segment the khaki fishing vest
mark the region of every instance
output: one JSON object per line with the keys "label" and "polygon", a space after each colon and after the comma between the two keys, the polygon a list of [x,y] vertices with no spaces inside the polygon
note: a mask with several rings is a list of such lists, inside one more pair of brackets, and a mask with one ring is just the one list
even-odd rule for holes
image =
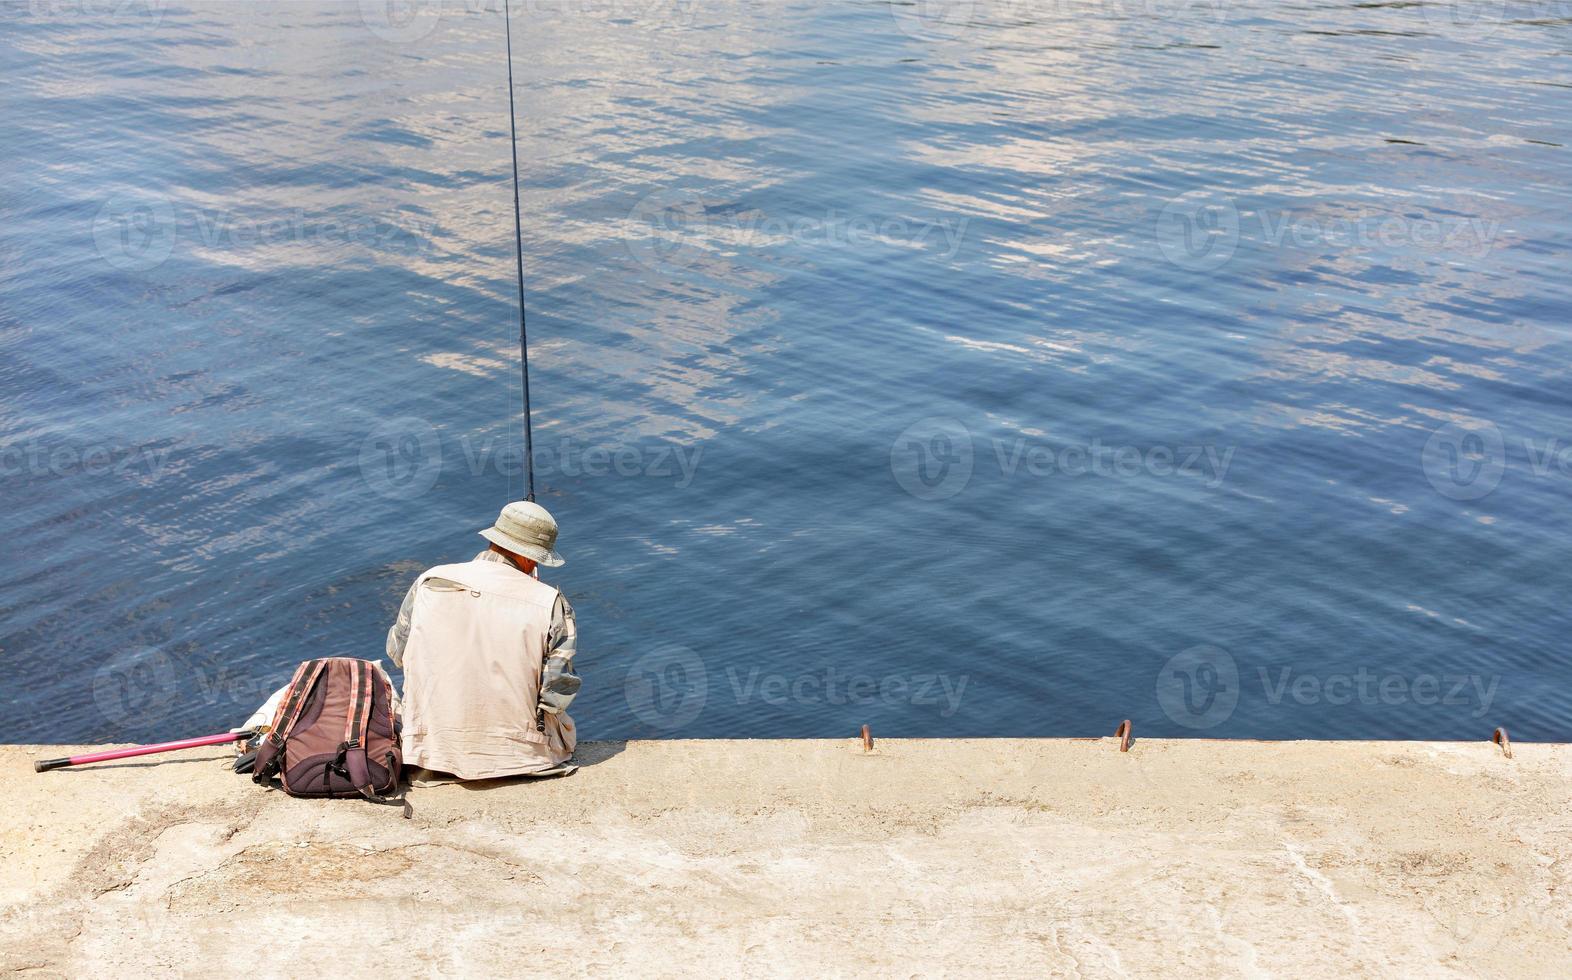
{"label": "khaki fishing vest", "polygon": [[[546,640],[558,591],[502,562],[474,561],[432,568],[419,579],[404,658],[403,747],[405,765],[452,773],[464,779],[481,779],[540,772],[554,768],[572,756],[576,741],[573,721],[565,714],[536,713]],[[537,721],[544,721],[544,732],[537,731]]]}

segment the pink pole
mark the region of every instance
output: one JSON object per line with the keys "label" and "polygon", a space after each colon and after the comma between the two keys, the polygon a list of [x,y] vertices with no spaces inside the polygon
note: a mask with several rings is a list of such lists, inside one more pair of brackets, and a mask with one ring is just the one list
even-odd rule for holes
{"label": "pink pole", "polygon": [[156,744],[55,759],[35,761],[35,773],[66,767],[121,759],[198,747],[230,743],[249,737],[253,734],[250,730],[236,733],[226,733]]}

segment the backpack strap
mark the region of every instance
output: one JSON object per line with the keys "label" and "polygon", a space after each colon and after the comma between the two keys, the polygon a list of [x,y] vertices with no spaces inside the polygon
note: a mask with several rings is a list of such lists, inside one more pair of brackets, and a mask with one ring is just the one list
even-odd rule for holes
{"label": "backpack strap", "polygon": [[394,782],[386,796],[376,794],[369,771],[368,753],[364,742],[374,704],[374,694],[380,680],[389,708],[392,704],[392,690],[391,683],[371,661],[357,660],[356,695],[351,714],[351,730],[343,748],[346,773],[356,788],[367,801],[383,805],[402,806],[404,819],[413,818],[413,808],[399,789],[393,751],[387,754],[385,766]]}
{"label": "backpack strap", "polygon": [[299,664],[286,688],[286,693],[275,710],[269,726],[269,732],[277,731],[281,728],[286,712],[292,705],[292,700],[301,680],[317,661],[309,660]]}
{"label": "backpack strap", "polygon": [[293,726],[299,719],[311,691],[326,667],[328,660],[305,661],[299,665],[292,679],[286,696],[276,712],[271,730],[258,749],[253,771],[253,782],[267,783],[283,765],[282,753]]}
{"label": "backpack strap", "polygon": [[350,747],[358,747],[369,720],[372,701],[372,695],[366,668],[369,664],[363,660],[349,660],[351,671],[350,706],[346,716],[344,744]]}
{"label": "backpack strap", "polygon": [[374,664],[365,660],[355,660],[351,704],[346,725],[346,736],[340,751],[349,779],[362,796],[376,802],[383,802],[376,793],[370,773],[365,738],[373,706],[376,679],[373,674]]}
{"label": "backpack strap", "polygon": [[292,734],[293,727],[299,720],[306,706],[307,701],[318,680],[327,669],[330,661],[326,659],[319,659],[302,665],[300,670],[311,669],[304,683],[295,684],[280,709],[279,716],[281,720],[270,733],[270,740],[282,746]]}

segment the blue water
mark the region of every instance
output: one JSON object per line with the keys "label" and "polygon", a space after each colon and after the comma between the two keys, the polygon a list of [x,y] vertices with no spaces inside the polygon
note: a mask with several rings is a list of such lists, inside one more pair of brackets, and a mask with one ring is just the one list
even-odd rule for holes
{"label": "blue water", "polygon": [[[574,711],[585,737],[851,736],[1102,735],[1128,716],[1138,735],[1350,738],[1571,739],[1571,355],[1572,13],[1565,5],[972,1],[922,3],[519,2],[514,27],[538,494],[562,524],[560,583],[581,619],[584,692]],[[234,725],[308,656],[376,656],[405,587],[422,568],[479,551],[476,534],[523,485],[502,13],[498,2],[266,4],[37,0],[0,7],[0,464],[0,740],[79,742],[177,737]]]}

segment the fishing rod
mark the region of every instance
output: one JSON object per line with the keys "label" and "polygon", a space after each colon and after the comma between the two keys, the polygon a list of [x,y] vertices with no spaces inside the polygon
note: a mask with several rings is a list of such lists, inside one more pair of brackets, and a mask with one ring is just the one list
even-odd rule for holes
{"label": "fishing rod", "polygon": [[[531,415],[522,244],[522,229],[515,106],[511,48],[511,12],[508,0],[504,0],[505,34],[515,227],[516,278],[519,307],[519,336],[523,401],[526,486],[526,500],[533,502],[535,498]],[[62,768],[239,741],[255,735],[255,731],[248,730],[236,733],[228,733],[61,758],[35,761],[35,772],[43,772]]]}
{"label": "fishing rod", "polygon": [[515,223],[516,266],[519,309],[519,335],[523,399],[526,490],[525,500],[533,502],[535,498],[533,471],[532,433],[522,248],[521,216],[514,90],[511,50],[511,17],[509,0],[504,0],[504,7],[510,135]]}
{"label": "fishing rod", "polygon": [[233,732],[128,748],[54,759],[35,761],[35,772],[42,772],[62,768],[205,746],[224,744],[247,739],[256,734],[256,730],[244,730],[239,732]]}

